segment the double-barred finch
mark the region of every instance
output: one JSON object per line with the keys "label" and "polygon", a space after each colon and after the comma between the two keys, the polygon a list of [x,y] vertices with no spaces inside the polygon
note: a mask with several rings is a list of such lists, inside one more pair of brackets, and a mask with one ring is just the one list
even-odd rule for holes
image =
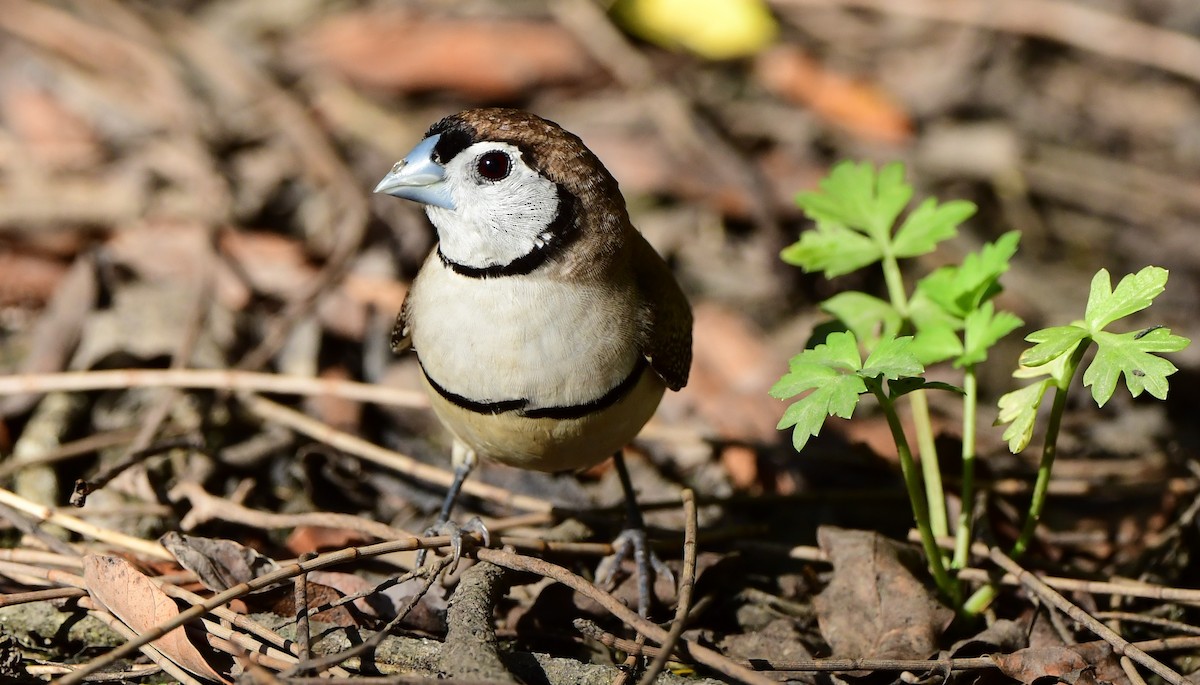
{"label": "double-barred finch", "polygon": [[639,567],[640,608],[645,614],[649,599],[649,557],[641,521],[620,452],[650,418],[667,388],[677,390],[686,385],[691,358],[692,311],[667,265],[631,223],[616,180],[578,137],[530,113],[509,109],[477,109],[446,117],[432,126],[422,141],[381,181],[375,190],[422,203],[438,234],[438,244],[415,278],[392,335],[395,351],[415,350],[436,415],[454,436],[453,460],[457,477],[439,519],[445,522],[463,479],[480,457],[528,469],[557,471],[586,468],[614,455],[630,508],[633,551]]}

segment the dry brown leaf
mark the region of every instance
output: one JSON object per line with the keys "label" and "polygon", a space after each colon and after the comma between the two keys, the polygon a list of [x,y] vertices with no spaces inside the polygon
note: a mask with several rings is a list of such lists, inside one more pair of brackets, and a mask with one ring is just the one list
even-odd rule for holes
{"label": "dry brown leaf", "polygon": [[901,554],[909,554],[911,564],[920,565],[908,549],[874,532],[838,529],[826,526],[818,531],[819,547],[828,554],[833,567],[833,575],[829,585],[813,600],[822,634],[830,646],[834,657],[859,658],[925,659],[938,651],[938,638],[954,617],[954,612],[939,602],[927,585],[927,573],[919,580],[901,559]]}
{"label": "dry brown leaf", "polygon": [[[308,579],[315,583],[332,588],[344,596],[355,594],[371,593],[377,585],[360,576],[350,573],[327,571],[316,571],[308,573]],[[371,604],[372,595],[368,594],[360,597],[353,602],[353,606],[367,616],[376,617],[377,612]]]}
{"label": "dry brown leaf", "polygon": [[720,461],[734,486],[741,490],[749,490],[759,485],[758,481],[759,473],[757,453],[751,448],[741,445],[729,445],[722,449],[720,455]]}
{"label": "dry brown leaf", "polygon": [[538,87],[556,84],[575,83],[595,77],[600,71],[567,31],[552,23],[514,20],[434,18],[396,12],[352,12],[326,20],[304,39],[304,52],[361,85],[410,92],[450,90],[481,99],[512,99]]}
{"label": "dry brown leaf", "polygon": [[2,251],[0,255],[0,306],[19,305],[28,305],[39,306],[48,301],[67,271],[67,267],[60,261],[22,251]]}
{"label": "dry brown leaf", "polygon": [[[364,623],[349,606],[341,605],[311,615],[312,620],[328,623],[342,627],[361,627]],[[309,580],[305,584],[306,601],[309,609],[333,603],[341,598],[343,594],[331,586]],[[278,589],[273,601],[267,610],[281,616],[297,616],[296,598],[291,586]]]}
{"label": "dry brown leaf", "polygon": [[297,526],[289,535],[285,544],[286,548],[295,555],[320,552],[351,547],[368,543],[374,539],[359,532],[345,529],[316,526]]}
{"label": "dry brown leaf", "polygon": [[316,277],[317,270],[307,259],[303,246],[300,242],[273,233],[228,230],[221,233],[219,240],[220,250],[234,262],[254,290],[270,295],[287,299],[295,293],[300,292]]}
{"label": "dry brown leaf", "polygon": [[136,225],[126,227],[114,233],[105,246],[106,254],[112,261],[129,269],[145,280],[156,282],[176,282],[199,283],[206,277],[208,268],[213,268],[213,285],[218,301],[229,310],[241,311],[251,299],[249,289],[233,272],[227,264],[219,260],[202,258],[212,254],[210,228],[200,221],[151,219]]}
{"label": "dry brown leaf", "polygon": [[[83,560],[83,575],[92,598],[106,608],[134,631],[140,634],[151,630],[157,626],[175,618],[180,612],[174,601],[164,593],[148,578],[122,558],[100,555],[86,555]],[[198,676],[228,683],[233,682],[213,669],[208,662],[188,638],[183,628],[177,628],[151,643],[180,667]]]}
{"label": "dry brown leaf", "polygon": [[104,156],[95,132],[84,118],[66,107],[55,94],[39,87],[15,86],[0,92],[0,117],[31,157],[44,168],[51,171],[70,171],[90,168],[99,163]]}
{"label": "dry brown leaf", "polygon": [[823,118],[864,138],[891,144],[901,144],[910,140],[913,132],[910,116],[890,95],[874,84],[861,81],[830,71],[795,46],[779,46],[760,55],[755,66],[756,77],[767,90],[786,100],[806,106]]}
{"label": "dry brown leaf", "polygon": [[235,541],[186,535],[171,531],[160,537],[159,541],[176,559],[182,567],[195,573],[202,583],[210,590],[220,592],[278,569],[278,564],[272,559]]}
{"label": "dry brown leaf", "polygon": [[990,657],[1005,675],[1028,685],[1050,678],[1069,685],[1097,685],[1094,667],[1086,662],[1079,654],[1067,647],[1024,648],[1010,654],[991,655]]}
{"label": "dry brown leaf", "polygon": [[349,273],[341,282],[339,286],[324,294],[318,302],[318,313],[321,323],[333,334],[353,340],[361,340],[367,331],[372,310],[390,317],[400,312],[408,286],[393,279]]}
{"label": "dry brown leaf", "polygon": [[814,657],[804,643],[803,637],[797,629],[795,620],[791,618],[777,618],[763,627],[725,636],[719,644],[726,657],[752,660],[761,659],[780,662],[809,660]]}

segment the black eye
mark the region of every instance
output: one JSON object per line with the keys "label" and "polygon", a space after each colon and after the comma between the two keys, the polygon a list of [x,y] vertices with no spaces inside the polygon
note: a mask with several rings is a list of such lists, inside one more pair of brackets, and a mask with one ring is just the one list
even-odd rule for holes
{"label": "black eye", "polygon": [[492,181],[498,181],[503,179],[508,176],[511,170],[511,161],[509,157],[506,153],[498,151],[490,151],[480,156],[477,161],[477,171],[483,178]]}

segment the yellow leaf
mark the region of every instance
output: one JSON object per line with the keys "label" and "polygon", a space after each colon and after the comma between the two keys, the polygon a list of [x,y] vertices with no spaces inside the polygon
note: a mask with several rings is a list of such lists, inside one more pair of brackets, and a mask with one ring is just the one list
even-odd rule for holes
{"label": "yellow leaf", "polygon": [[650,42],[672,49],[683,48],[706,58],[716,60],[742,57],[755,54],[773,42],[778,32],[778,25],[763,0],[618,0],[613,9],[614,15],[628,31]]}

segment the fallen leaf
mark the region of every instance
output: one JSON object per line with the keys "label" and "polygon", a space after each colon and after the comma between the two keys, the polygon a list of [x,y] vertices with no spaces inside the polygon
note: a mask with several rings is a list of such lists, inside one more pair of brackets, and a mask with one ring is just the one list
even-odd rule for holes
{"label": "fallen leaf", "polygon": [[1009,654],[989,655],[1005,675],[1028,685],[1047,678],[1071,685],[1097,685],[1094,668],[1089,664],[1076,652],[1066,647],[1044,647],[1023,649]]}
{"label": "fallen leaf", "polygon": [[909,556],[908,563],[923,567],[923,562],[909,549],[874,532],[849,530],[825,526],[818,530],[818,545],[828,555],[833,566],[833,575],[828,585],[814,600],[821,632],[835,657],[859,658],[925,659],[938,651],[938,639],[953,618],[954,612],[939,602],[924,580],[927,574],[918,579],[900,557]]}
{"label": "fallen leaf", "polygon": [[105,244],[105,256],[144,279],[158,283],[180,282],[197,283],[208,277],[207,269],[211,268],[216,299],[225,307],[238,312],[249,303],[251,292],[225,261],[216,259],[213,253],[211,229],[201,221],[148,219],[115,232]]}
{"label": "fallen leaf", "polygon": [[303,39],[302,51],[360,85],[409,92],[447,90],[486,100],[510,100],[539,87],[578,82],[597,77],[601,72],[567,30],[548,22],[489,19],[424,17],[409,13],[364,11],[348,13],[326,20]]}
{"label": "fallen leaf", "polygon": [[[341,605],[324,610],[312,615],[311,619],[345,628],[362,626],[365,622],[358,617],[351,606]],[[334,603],[344,595],[333,587],[307,579],[305,589],[307,608],[311,609]],[[293,584],[280,587],[271,595],[274,600],[267,609],[271,613],[283,616],[294,616],[298,614]]]}
{"label": "fallen leaf", "polygon": [[228,230],[222,232],[218,242],[220,250],[236,264],[250,286],[258,292],[286,299],[299,292],[316,277],[317,270],[307,259],[303,245],[298,241],[272,233]]}
{"label": "fallen leaf", "polygon": [[1028,628],[1019,623],[1006,619],[998,619],[974,636],[956,642],[949,650],[949,656],[962,658],[974,657],[1001,652],[1008,653],[1027,646]]}
{"label": "fallen leaf", "polygon": [[339,549],[365,544],[374,539],[359,532],[345,529],[316,526],[297,526],[289,535],[285,544],[287,549],[295,555]]}
{"label": "fallen leaf", "polygon": [[[99,555],[86,555],[83,560],[83,575],[89,592],[95,601],[107,609],[135,632],[141,634],[175,618],[180,612],[174,601],[164,593],[148,578],[137,570],[128,562],[118,557]],[[214,669],[187,636],[185,631],[181,626],[150,643],[180,667],[198,676],[226,683],[233,682]]]}
{"label": "fallen leaf", "polygon": [[891,144],[901,144],[909,141],[914,133],[910,117],[900,104],[879,86],[830,71],[795,46],[780,46],[761,54],[755,64],[755,74],[764,88],[785,100],[806,106],[822,118],[863,138]]}
{"label": "fallen leaf", "polygon": [[67,272],[67,267],[58,260],[27,252],[26,251],[0,251],[0,307],[13,305],[40,306],[47,302],[53,295],[54,291]]}
{"label": "fallen leaf", "polygon": [[682,47],[703,57],[714,60],[730,59],[755,54],[774,41],[778,33],[778,26],[768,6],[761,0],[623,0],[613,6],[613,14],[628,30],[646,40],[668,48]]}
{"label": "fallen leaf", "polygon": [[753,661],[757,659],[768,660],[774,662],[799,661],[812,659],[813,655],[804,643],[803,637],[797,629],[795,620],[789,617],[775,619],[763,627],[729,635],[721,640],[720,645],[723,654],[728,657]]}
{"label": "fallen leaf", "polygon": [[67,107],[54,93],[36,86],[13,86],[0,94],[0,117],[14,135],[16,141],[23,145],[33,159],[46,169],[53,171],[73,171],[91,168],[101,161],[103,153],[95,131],[85,119]]}
{"label": "fallen leaf", "polygon": [[186,535],[171,531],[160,537],[159,541],[176,559],[182,567],[194,573],[207,588],[215,592],[220,592],[278,569],[278,564],[272,559],[235,541]]}

